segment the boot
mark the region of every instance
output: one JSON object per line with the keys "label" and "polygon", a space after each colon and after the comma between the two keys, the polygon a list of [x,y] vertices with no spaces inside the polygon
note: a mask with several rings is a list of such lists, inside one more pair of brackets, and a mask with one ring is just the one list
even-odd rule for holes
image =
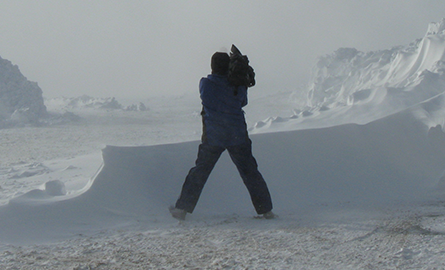
{"label": "boot", "polygon": [[271,211],[268,212],[263,214],[263,218],[268,219],[274,219],[279,217],[276,215]]}
{"label": "boot", "polygon": [[185,220],[185,219],[187,212],[185,210],[176,208],[176,207],[171,206],[170,208],[169,206],[169,210],[173,218],[180,220]]}

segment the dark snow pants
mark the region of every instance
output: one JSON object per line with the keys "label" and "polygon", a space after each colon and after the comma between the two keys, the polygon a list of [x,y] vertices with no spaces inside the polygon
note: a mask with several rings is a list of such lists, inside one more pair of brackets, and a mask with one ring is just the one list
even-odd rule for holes
{"label": "dark snow pants", "polygon": [[213,168],[223,152],[227,149],[230,156],[237,168],[244,183],[247,188],[256,211],[259,214],[263,214],[272,210],[272,204],[270,194],[267,186],[261,174],[258,170],[258,166],[256,161],[252,154],[251,143],[250,139],[245,144],[227,147],[213,146],[206,143],[200,144],[196,164],[189,172],[183,185],[180,197],[176,203],[176,208],[185,210],[190,213],[192,213],[197,203],[203,188]]}

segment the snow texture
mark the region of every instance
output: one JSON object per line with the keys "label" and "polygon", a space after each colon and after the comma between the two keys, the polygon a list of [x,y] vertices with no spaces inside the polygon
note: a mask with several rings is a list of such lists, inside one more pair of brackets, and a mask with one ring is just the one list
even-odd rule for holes
{"label": "snow texture", "polygon": [[[51,127],[33,127],[0,130],[1,151],[10,154],[1,157],[0,176],[1,197],[0,216],[0,267],[6,269],[350,269],[444,269],[445,212],[444,203],[445,181],[445,105],[443,67],[445,46],[442,22],[429,25],[427,36],[411,45],[378,52],[362,53],[352,49],[341,49],[329,56],[322,57],[314,69],[314,79],[304,108],[296,108],[291,101],[297,96],[284,94],[251,100],[247,111],[255,157],[270,189],[278,219],[272,220],[253,219],[254,211],[245,188],[227,154],[221,157],[210,177],[195,212],[179,223],[169,215],[168,208],[177,198],[183,181],[195,158],[200,134],[199,101],[182,97],[175,100],[158,99],[147,101],[151,110],[138,112],[121,110],[95,111],[79,109],[85,122]],[[265,114],[288,111],[292,116],[274,116],[265,121],[255,121]],[[108,144],[100,154],[98,146]]]}

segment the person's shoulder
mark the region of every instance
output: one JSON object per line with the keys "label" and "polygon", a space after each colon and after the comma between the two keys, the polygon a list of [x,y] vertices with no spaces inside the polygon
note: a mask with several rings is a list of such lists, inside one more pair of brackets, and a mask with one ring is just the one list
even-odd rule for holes
{"label": "person's shoulder", "polygon": [[212,82],[211,81],[208,77],[202,77],[200,80],[200,86],[203,86],[208,85]]}
{"label": "person's shoulder", "polygon": [[211,74],[210,74],[206,77],[201,78],[200,83],[203,84],[207,84],[205,85],[212,84],[216,84],[221,83],[221,81],[225,78],[222,76]]}
{"label": "person's shoulder", "polygon": [[200,86],[201,88],[205,87],[212,88],[230,88],[231,86],[228,81],[227,78],[227,77],[228,76],[211,74],[206,77],[200,79]]}

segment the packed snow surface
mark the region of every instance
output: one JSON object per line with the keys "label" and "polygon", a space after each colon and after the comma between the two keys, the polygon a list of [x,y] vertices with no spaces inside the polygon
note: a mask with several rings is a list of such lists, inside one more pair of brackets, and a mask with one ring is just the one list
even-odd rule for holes
{"label": "packed snow surface", "polygon": [[[322,269],[445,269],[445,205],[444,201],[445,183],[444,85],[443,68],[445,46],[443,22],[431,24],[425,37],[404,48],[399,47],[380,52],[362,53],[352,49],[343,49],[321,59],[314,69],[314,79],[306,102],[301,106],[299,93],[257,97],[252,88],[250,103],[246,110],[255,157],[270,189],[278,219],[272,220],[256,219],[246,190],[227,154],[223,155],[211,175],[195,211],[182,222],[171,219],[167,209],[176,200],[187,172],[194,164],[201,131],[198,96],[145,100],[148,110],[105,110],[75,106],[69,110],[80,117],[75,122],[45,127],[31,127],[0,130],[1,163],[0,170],[1,203],[0,210],[0,267],[4,269]],[[54,100],[47,103],[48,111],[66,110],[66,102]]]}

